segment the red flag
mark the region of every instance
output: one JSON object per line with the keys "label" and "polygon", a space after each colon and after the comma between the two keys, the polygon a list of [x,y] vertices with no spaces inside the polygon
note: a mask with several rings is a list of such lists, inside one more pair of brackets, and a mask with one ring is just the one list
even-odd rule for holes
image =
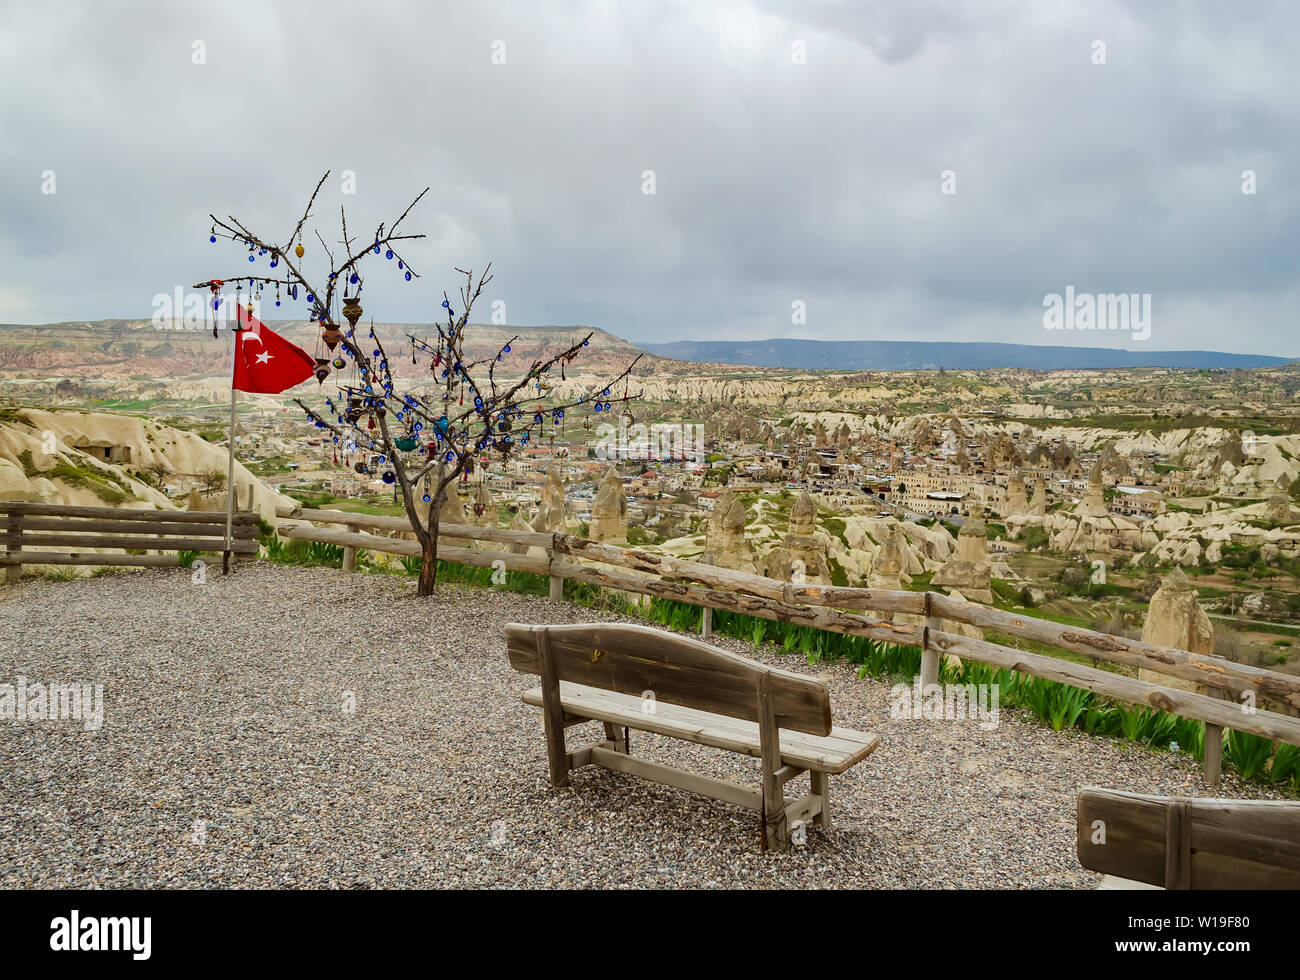
{"label": "red flag", "polygon": [[313,376],[315,367],[315,359],[303,350],[277,334],[246,311],[243,306],[237,306],[239,328],[235,334],[232,385],[234,389],[257,393],[279,393]]}

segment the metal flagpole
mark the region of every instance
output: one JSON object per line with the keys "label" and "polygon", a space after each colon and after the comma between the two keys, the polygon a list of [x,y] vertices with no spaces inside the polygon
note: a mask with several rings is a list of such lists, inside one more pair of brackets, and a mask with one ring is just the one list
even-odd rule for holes
{"label": "metal flagpole", "polygon": [[223,553],[223,574],[228,574],[231,554],[231,547],[234,499],[233,494],[235,439],[236,391],[234,386],[235,358],[238,353],[238,330],[236,326],[232,331],[231,399],[230,404],[230,419],[228,445],[227,495],[225,549]]}

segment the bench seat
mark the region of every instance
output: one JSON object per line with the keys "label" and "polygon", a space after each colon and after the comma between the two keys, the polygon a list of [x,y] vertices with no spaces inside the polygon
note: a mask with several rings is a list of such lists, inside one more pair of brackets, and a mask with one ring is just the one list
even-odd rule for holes
{"label": "bench seat", "polygon": [[[663,702],[654,703],[654,713],[643,712],[644,699],[562,680],[559,685],[561,705],[566,715],[610,723],[761,758],[762,752],[759,728],[757,723]],[[836,727],[826,737],[780,729],[780,757],[783,765],[830,774],[841,774],[873,752],[880,743],[879,735]],[[524,703],[539,707],[544,704],[540,685],[523,694]]]}

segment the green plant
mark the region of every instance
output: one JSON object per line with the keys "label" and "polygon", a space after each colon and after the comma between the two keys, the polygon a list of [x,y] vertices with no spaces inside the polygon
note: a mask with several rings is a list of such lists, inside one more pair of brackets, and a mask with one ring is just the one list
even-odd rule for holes
{"label": "green plant", "polygon": [[1269,778],[1272,782],[1280,783],[1300,781],[1300,746],[1283,742],[1278,748],[1273,757],[1269,772]]}
{"label": "green plant", "polygon": [[181,568],[191,568],[193,564],[200,556],[201,552],[193,550],[182,550],[178,552],[178,560]]}
{"label": "green plant", "polygon": [[1205,723],[1197,720],[1185,718],[1178,718],[1175,727],[1175,731],[1172,741],[1177,743],[1181,751],[1185,752],[1192,756],[1198,761],[1203,761],[1204,757]]}
{"label": "green plant", "polygon": [[1229,729],[1227,733],[1225,759],[1233,765],[1243,779],[1255,779],[1263,772],[1272,752],[1272,740],[1233,729]]}
{"label": "green plant", "polygon": [[1175,735],[1178,716],[1166,714],[1151,708],[1119,708],[1120,722],[1120,733],[1124,738],[1157,747],[1166,747]]}

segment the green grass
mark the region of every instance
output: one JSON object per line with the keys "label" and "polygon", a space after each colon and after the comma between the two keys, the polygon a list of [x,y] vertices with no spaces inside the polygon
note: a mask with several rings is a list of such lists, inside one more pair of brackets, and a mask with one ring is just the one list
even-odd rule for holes
{"label": "green grass", "polygon": [[66,485],[90,490],[105,503],[115,505],[134,498],[128,487],[122,485],[109,474],[93,468],[71,463],[60,456],[53,467],[43,470],[36,467],[30,451],[24,449],[18,457],[27,478],[40,476],[50,480],[58,479]]}

